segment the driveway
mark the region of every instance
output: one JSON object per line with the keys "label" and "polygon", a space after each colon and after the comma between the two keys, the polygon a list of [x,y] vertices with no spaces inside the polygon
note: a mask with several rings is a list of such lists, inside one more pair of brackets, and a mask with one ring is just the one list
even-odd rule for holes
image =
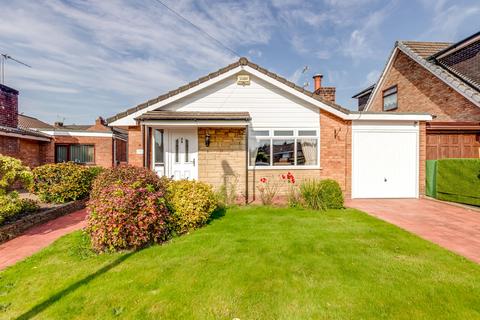
{"label": "driveway", "polygon": [[427,199],[353,199],[346,201],[346,206],[355,208],[368,213],[383,220],[396,225],[421,237],[470,259],[480,264],[480,210],[469,209]]}

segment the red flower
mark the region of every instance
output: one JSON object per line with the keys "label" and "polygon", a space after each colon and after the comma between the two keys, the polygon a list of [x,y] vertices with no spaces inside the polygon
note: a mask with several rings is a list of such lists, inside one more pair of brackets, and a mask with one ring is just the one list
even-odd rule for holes
{"label": "red flower", "polygon": [[264,177],[260,179],[260,182],[265,183],[267,182],[267,178]]}
{"label": "red flower", "polygon": [[283,173],[281,176],[284,181],[286,178],[286,177]]}

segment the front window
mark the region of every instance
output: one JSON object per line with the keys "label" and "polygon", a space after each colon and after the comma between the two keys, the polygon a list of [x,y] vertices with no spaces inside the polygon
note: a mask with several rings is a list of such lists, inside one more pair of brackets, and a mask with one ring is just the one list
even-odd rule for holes
{"label": "front window", "polygon": [[393,86],[393,87],[387,89],[383,91],[383,110],[386,111],[397,109],[398,105],[397,98],[397,86]]}
{"label": "front window", "polygon": [[55,145],[55,159],[57,163],[62,162],[66,162],[71,161],[76,163],[85,164],[94,164],[94,145],[76,144],[64,144],[60,145]]}
{"label": "front window", "polygon": [[312,166],[318,166],[319,162],[318,152],[319,138],[317,129],[300,129],[296,130],[290,129],[270,129],[268,130],[254,130],[250,132],[249,147],[249,152],[250,166],[261,167],[288,167],[297,166],[301,167]]}

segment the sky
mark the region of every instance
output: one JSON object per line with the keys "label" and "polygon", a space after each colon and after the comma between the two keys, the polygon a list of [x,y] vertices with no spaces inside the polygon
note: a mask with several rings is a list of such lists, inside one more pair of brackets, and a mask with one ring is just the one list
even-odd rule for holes
{"label": "sky", "polygon": [[[108,117],[198,78],[238,60],[237,56],[170,12],[154,0],[63,1],[55,0],[0,0],[2,13],[0,19],[0,51],[33,66],[28,68],[11,61],[7,63],[5,84],[20,91],[19,111],[48,122],[61,121],[70,124],[90,124],[99,116]],[[337,103],[353,110],[357,102],[350,96],[377,81],[396,40],[445,41],[458,41],[480,30],[480,0],[394,0],[390,1],[370,0],[322,0],[318,1],[274,0],[220,1],[162,0],[169,6],[240,55],[302,86],[307,82],[313,87],[312,76],[317,73],[324,74],[323,85],[337,87]]]}

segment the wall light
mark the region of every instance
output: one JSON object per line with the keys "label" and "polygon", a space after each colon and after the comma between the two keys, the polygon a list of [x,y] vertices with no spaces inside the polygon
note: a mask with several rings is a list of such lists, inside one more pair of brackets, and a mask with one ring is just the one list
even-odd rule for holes
{"label": "wall light", "polygon": [[207,132],[205,136],[205,146],[208,147],[210,146],[210,135],[208,131]]}

